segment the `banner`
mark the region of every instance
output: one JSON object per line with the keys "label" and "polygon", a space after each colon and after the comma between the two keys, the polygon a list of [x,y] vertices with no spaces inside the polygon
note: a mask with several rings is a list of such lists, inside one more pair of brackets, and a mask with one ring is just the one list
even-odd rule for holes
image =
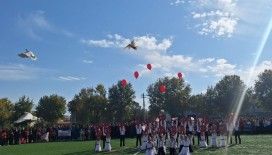
{"label": "banner", "polygon": [[58,130],[58,137],[71,137],[71,130]]}

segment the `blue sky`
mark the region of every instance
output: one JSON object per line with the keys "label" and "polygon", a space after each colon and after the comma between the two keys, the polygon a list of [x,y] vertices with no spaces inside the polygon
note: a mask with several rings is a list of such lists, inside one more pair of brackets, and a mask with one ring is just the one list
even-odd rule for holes
{"label": "blue sky", "polygon": [[[204,92],[209,85],[213,85],[225,75],[238,74],[245,80],[256,55],[256,51],[265,29],[271,18],[272,0],[192,0],[188,1],[182,0],[136,0],[132,1],[120,0],[109,1],[103,0],[88,0],[72,1],[60,0],[53,3],[49,1],[15,1],[2,1],[0,7],[0,17],[1,21],[0,28],[0,97],[7,97],[16,102],[21,95],[26,95],[38,102],[41,96],[56,93],[63,96],[69,101],[81,88],[93,86],[102,83],[108,88],[120,80],[125,79],[132,83],[136,92],[137,100],[141,103],[140,94],[146,91],[147,86],[163,76],[176,76],[177,72],[182,72],[186,81],[191,85],[193,94]],[[254,73],[256,79],[257,75],[265,69],[272,69],[272,36],[268,40]],[[34,61],[20,58],[16,55],[27,48],[37,54],[38,60]],[[133,39],[140,48],[136,51],[122,48]],[[136,80],[133,76],[134,71],[140,71],[140,77]],[[153,65],[152,71],[148,71],[145,66],[148,62]]]}

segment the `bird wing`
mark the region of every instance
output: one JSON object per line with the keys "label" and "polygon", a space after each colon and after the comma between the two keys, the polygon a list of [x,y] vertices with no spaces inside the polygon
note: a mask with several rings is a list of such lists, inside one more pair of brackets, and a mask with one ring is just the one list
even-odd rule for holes
{"label": "bird wing", "polygon": [[27,58],[27,55],[24,53],[19,53],[18,56],[22,58]]}

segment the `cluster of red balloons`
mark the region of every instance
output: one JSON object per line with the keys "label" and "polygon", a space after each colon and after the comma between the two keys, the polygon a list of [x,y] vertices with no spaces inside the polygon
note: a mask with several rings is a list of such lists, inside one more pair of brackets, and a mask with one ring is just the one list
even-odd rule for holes
{"label": "cluster of red balloons", "polygon": [[[161,93],[165,93],[166,91],[166,86],[163,84],[159,86],[159,92]],[[177,75],[180,80],[181,80],[183,76],[181,72],[180,71]]]}
{"label": "cluster of red balloons", "polygon": [[[159,86],[159,92],[161,93],[165,93],[166,91],[166,86],[162,84],[162,85]],[[126,88],[127,82],[124,78],[121,82],[121,86],[124,88],[125,86]],[[137,71],[135,71],[134,74],[133,74],[136,79],[138,79],[139,75],[139,72]],[[180,72],[179,71],[177,75],[180,80],[181,80],[183,76],[184,75]],[[146,67],[148,70],[152,70],[152,65],[151,64],[147,64]]]}

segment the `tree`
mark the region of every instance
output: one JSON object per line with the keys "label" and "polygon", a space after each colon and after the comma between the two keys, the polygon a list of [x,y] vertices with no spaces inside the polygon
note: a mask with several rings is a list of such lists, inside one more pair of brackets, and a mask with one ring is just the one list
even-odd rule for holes
{"label": "tree", "polygon": [[[191,90],[190,85],[186,84],[185,83],[183,79],[180,80],[176,78],[171,78],[165,77],[167,78],[160,79],[156,82],[148,87],[147,92],[148,93],[150,106],[149,105],[150,114],[152,117],[156,117],[162,109],[169,113],[170,115],[177,116],[181,114],[184,115],[185,113],[188,109],[188,103],[190,96]],[[164,93],[160,93],[159,88],[162,84],[166,86],[166,92]]]}
{"label": "tree", "polygon": [[227,75],[217,83],[214,89],[215,93],[215,103],[214,107],[218,114],[217,116],[224,116],[228,114],[230,112],[234,112],[236,109],[238,105],[239,100],[243,91],[245,88],[245,86],[243,82],[238,75]]}
{"label": "tree", "polygon": [[52,95],[48,96],[44,96],[40,99],[37,107],[36,108],[36,112],[38,117],[42,118],[46,121],[50,123],[55,123],[58,119],[63,118],[64,115],[66,111],[66,102],[65,98],[57,95]]}
{"label": "tree", "polygon": [[94,89],[90,88],[84,88],[83,90],[82,88],[78,95],[77,93],[74,97],[73,100],[69,102],[68,106],[68,110],[71,112],[71,115],[75,122],[82,124],[86,124],[90,123],[91,119],[91,110],[90,101],[91,95],[92,97],[94,93]]}
{"label": "tree", "polygon": [[23,97],[19,98],[19,101],[15,103],[14,110],[14,116],[13,114],[14,121],[16,120],[26,112],[31,112],[32,109],[34,104],[33,105],[33,100],[30,100],[30,98],[25,96],[21,96]]}
{"label": "tree", "polygon": [[10,125],[12,117],[14,107],[10,100],[9,100],[6,98],[1,98],[0,101],[0,128],[4,128]]}
{"label": "tree", "polygon": [[108,101],[106,97],[106,92],[105,87],[101,84],[99,84],[95,89],[93,88],[85,88],[80,90],[79,94],[76,94],[72,101],[71,100],[68,104],[68,109],[71,113],[72,114],[72,118],[78,123],[85,125],[85,124],[94,123],[105,122],[109,121],[110,118],[107,112],[107,109]]}
{"label": "tree", "polygon": [[133,109],[135,96],[135,92],[133,89],[131,84],[129,83],[124,87],[122,87],[121,82],[120,80],[116,85],[114,85],[110,88],[109,89],[109,93],[108,97],[109,101],[108,112],[110,112],[112,117],[114,120],[112,121],[128,121],[133,119]]}
{"label": "tree", "polygon": [[266,70],[258,76],[258,79],[255,84],[255,92],[257,97],[260,102],[261,106],[265,109],[270,112],[272,112],[272,78],[272,70]]}
{"label": "tree", "polygon": [[241,108],[241,113],[246,114],[252,114],[250,113],[255,111],[251,111],[257,108],[258,106],[259,108],[259,103],[257,99],[256,95],[253,88],[248,88],[245,95],[244,101]]}
{"label": "tree", "polygon": [[204,110],[205,108],[203,115],[210,116],[208,115],[212,115],[216,116],[220,115],[219,108],[221,108],[217,106],[216,103],[216,95],[217,97],[216,91],[214,87],[208,87],[206,92],[205,95],[205,103]]}
{"label": "tree", "polygon": [[190,111],[191,111],[196,114],[201,115],[207,114],[208,108],[205,101],[205,95],[203,94],[198,94],[196,95],[192,95],[189,100],[189,107]]}
{"label": "tree", "polygon": [[132,115],[135,120],[144,120],[145,118],[144,119],[145,115],[145,110],[141,108],[140,104],[139,103],[134,101],[132,105]]}

